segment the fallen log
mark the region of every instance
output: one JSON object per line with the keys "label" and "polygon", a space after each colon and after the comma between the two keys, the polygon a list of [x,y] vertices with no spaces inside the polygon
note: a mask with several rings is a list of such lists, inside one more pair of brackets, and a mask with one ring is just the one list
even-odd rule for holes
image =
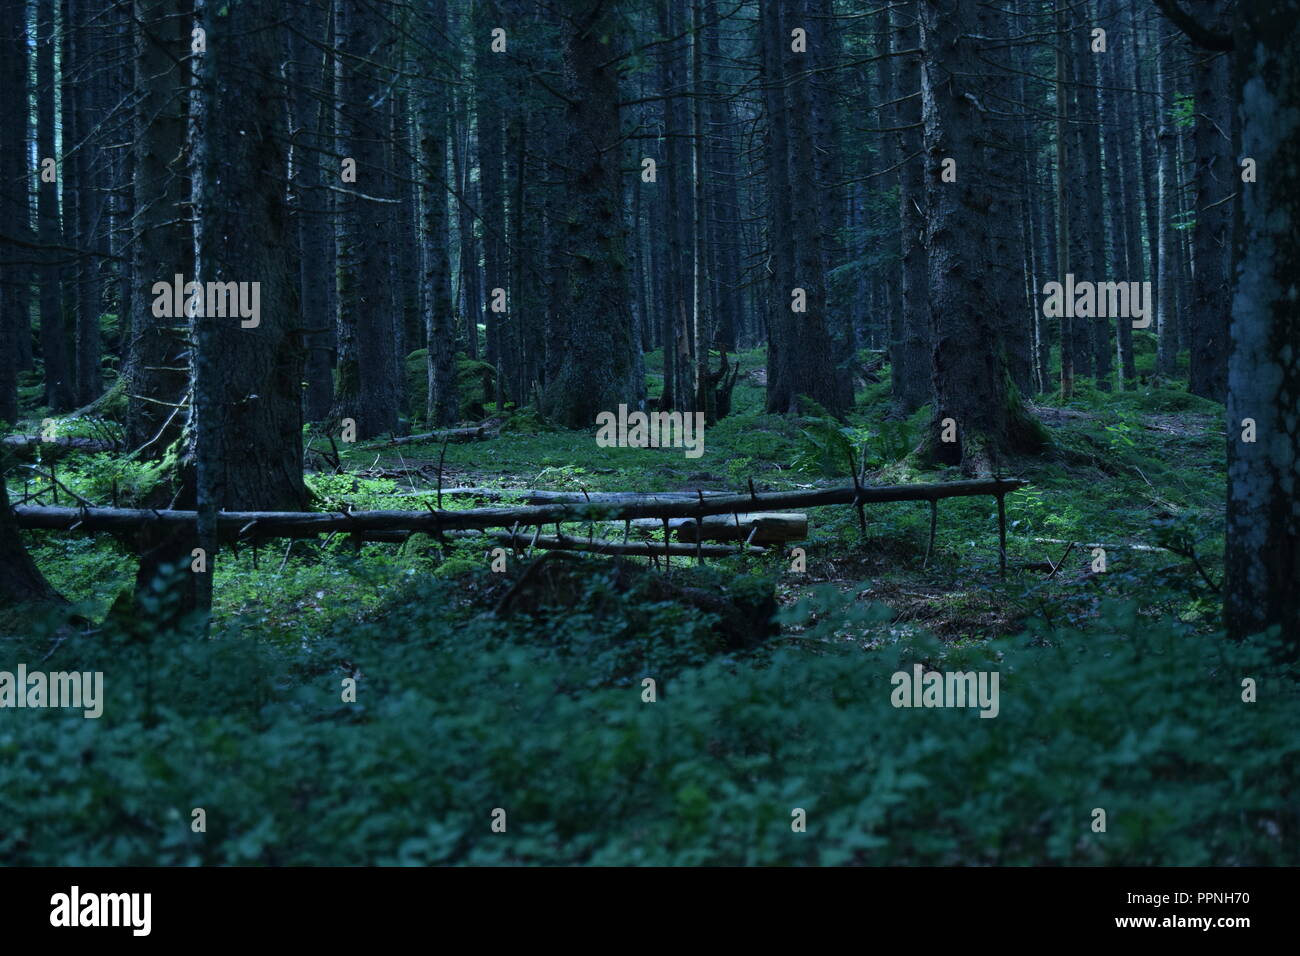
{"label": "fallen log", "polygon": [[[670,542],[666,549],[663,543],[651,541],[620,542],[606,539],[566,536],[518,534],[507,531],[476,532],[474,531],[448,532],[446,537],[459,541],[480,541],[485,544],[499,545],[518,550],[540,549],[545,550],[576,551],[623,556],[659,557],[664,555],[681,556],[723,557],[744,554],[760,555],[768,553],[767,549],[755,546],[712,544],[697,545]],[[410,537],[411,532],[372,532],[357,535],[363,541],[403,543]]]}
{"label": "fallen log", "polygon": [[[633,492],[579,492],[530,489],[502,489],[475,487],[442,488],[441,493],[443,497],[459,497],[487,501],[502,501],[520,499],[517,503],[530,505],[554,503],[619,502],[636,501],[646,496]],[[681,500],[697,501],[700,494],[710,499],[730,492],[704,491],[700,492],[655,492],[653,496]],[[396,496],[426,498],[433,502],[437,495],[435,491],[398,492]]]}
{"label": "fallen log", "polygon": [[120,447],[117,443],[110,440],[81,437],[60,437],[49,440],[43,440],[37,435],[10,435],[1,439],[5,446],[12,449],[26,449],[41,446],[49,446],[90,452],[113,451]]}
{"label": "fallen log", "polygon": [[[693,518],[676,518],[669,521],[669,528],[681,542],[694,542],[701,537],[705,540],[742,540],[757,544],[776,544],[807,539],[808,521],[806,514],[792,513],[742,513],[735,515],[710,515],[698,520]],[[662,521],[650,518],[632,521],[634,526],[650,529],[662,528]],[[702,528],[702,535],[697,533],[697,527]]]}
{"label": "fallen log", "polygon": [[1133,550],[1157,553],[1169,553],[1168,549],[1137,543],[1133,544],[1117,543],[1108,544],[1095,542],[1091,543],[1075,542],[1069,542],[1065,539],[1035,537],[1031,539],[1037,543],[1074,544],[1078,547],[1091,550],[1097,548],[1105,550],[1115,550],[1120,549]]}
{"label": "fallen log", "polygon": [[496,437],[495,422],[484,422],[477,426],[473,426],[392,438],[385,441],[372,442],[361,447],[372,449],[425,442],[434,443],[448,442],[457,443],[480,440]]}
{"label": "fallen log", "polygon": [[[777,509],[907,501],[937,501],[945,498],[987,495],[1002,496],[1028,484],[1019,479],[990,479],[939,483],[855,488],[851,486],[804,491],[739,494],[696,499],[648,495],[626,503],[577,503],[443,511],[283,512],[218,512],[217,519],[218,534],[224,539],[284,537],[310,537],[327,532],[410,531],[436,532],[566,523],[633,520],[639,518],[698,518],[706,515],[752,513],[755,505]],[[148,526],[189,527],[196,523],[196,512],[183,510],[51,507],[19,505],[13,509],[18,527],[34,529],[128,532]]]}

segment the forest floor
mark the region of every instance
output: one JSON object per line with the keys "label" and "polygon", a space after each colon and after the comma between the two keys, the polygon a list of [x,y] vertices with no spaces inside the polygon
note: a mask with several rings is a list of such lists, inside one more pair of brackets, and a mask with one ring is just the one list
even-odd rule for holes
{"label": "forest floor", "polygon": [[[1000,577],[995,501],[964,497],[940,501],[935,548],[926,560],[930,508],[920,501],[867,506],[865,535],[850,506],[810,509],[805,571],[795,571],[789,549],[648,568],[646,559],[518,561],[493,574],[481,542],[454,541],[444,553],[426,534],[395,544],[327,540],[245,546],[217,560],[209,641],[167,616],[168,586],[160,581],[129,615],[108,610],[133,584],[136,556],[104,535],[28,533],[32,553],[50,580],[90,622],[70,633],[64,618],[26,619],[3,646],[18,660],[106,675],[103,720],[48,711],[0,734],[0,857],[35,864],[523,864],[1294,864],[1298,696],[1276,681],[1266,642],[1225,642],[1217,631],[1222,563],[1224,452],[1222,408],[1169,387],[1101,394],[1083,383],[1069,403],[1042,399],[1033,409],[1052,433],[1051,451],[1007,468],[1030,485],[1007,496],[1007,577]],[[733,413],[708,430],[701,458],[677,449],[598,448],[592,432],[551,431],[526,412],[505,418],[499,437],[456,445],[344,445],[337,473],[323,437],[309,435],[309,484],[321,508],[419,508],[434,501],[440,460],[444,486],[647,492],[805,489],[849,483],[848,446],[871,484],[955,480],[955,472],[919,470],[912,455],[929,412],[890,421],[888,375],[863,387],[848,422],[764,414],[761,352],[743,354]],[[919,710],[895,701],[896,678],[915,667],[1001,678],[991,711],[958,706]],[[59,480],[92,502],[139,500],[158,474],[118,456],[73,454],[57,461]],[[191,833],[188,814],[201,804],[216,822],[209,833]],[[1243,704],[1242,675],[1270,682],[1256,703]],[[510,839],[489,831],[489,813],[509,807]],[[40,475],[21,471],[14,494],[38,490]],[[1093,828],[1096,807],[1111,813],[1110,833]],[[789,823],[806,808],[809,839]]]}
{"label": "forest floor", "polygon": [[[806,572],[792,571],[789,549],[771,549],[770,556],[715,559],[725,569],[776,576],[779,601],[788,605],[821,584],[891,608],[893,629],[921,628],[949,640],[979,639],[1015,631],[1029,615],[1083,624],[1102,597],[1134,597],[1157,613],[1213,624],[1216,599],[1189,555],[1214,579],[1221,577],[1225,454],[1221,407],[1178,390],[1146,387],[1119,393],[1098,392],[1085,382],[1067,405],[1045,397],[1030,408],[1052,433],[1053,448],[1041,457],[1016,462],[1007,472],[1031,484],[1007,497],[1008,575],[999,578],[996,506],[993,498],[948,499],[940,504],[934,552],[926,559],[930,507],[921,501],[867,506],[865,538],[850,506],[809,509],[809,540],[796,543],[806,551]],[[744,491],[751,480],[759,491],[808,489],[851,483],[845,446],[853,449],[867,485],[958,479],[955,471],[917,470],[908,457],[921,435],[928,408],[904,421],[889,421],[889,377],[863,387],[847,425],[824,419],[797,420],[763,413],[763,352],[740,354],[742,370],[733,397],[733,413],[707,431],[703,455],[692,460],[679,449],[600,448],[591,433],[548,430],[530,415],[509,418],[498,438],[462,444],[340,445],[342,474],[310,451],[308,483],[324,507],[417,509],[434,496],[440,460],[444,487],[641,492]],[[373,610],[390,586],[375,577],[382,568],[403,576],[435,565],[415,548],[371,543],[360,550],[339,541],[328,548],[297,543],[291,551],[243,548],[217,575],[217,615],[244,615],[307,625],[304,608],[330,618]],[[107,538],[39,534],[36,558],[52,581],[73,600],[88,600],[103,610],[132,579],[135,560]],[[61,465],[60,481],[92,500],[102,500],[110,480],[122,496],[148,479],[139,467],[101,456],[82,456]],[[325,608],[344,583],[355,600]],[[662,379],[650,371],[647,382],[653,395]],[[659,367],[660,355],[650,353],[646,369]],[[447,508],[472,506],[447,499]]]}
{"label": "forest floor", "polygon": [[[1032,613],[1082,624],[1100,597],[1127,595],[1149,600],[1152,613],[1174,612],[1187,621],[1216,619],[1215,597],[1196,575],[1191,561],[1162,547],[1190,548],[1214,578],[1221,572],[1224,451],[1221,408],[1175,389],[1145,388],[1116,395],[1083,385],[1071,403],[1031,406],[1053,435],[1054,447],[1045,457],[1020,461],[1012,471],[1032,484],[1008,497],[1008,577],[999,578],[996,506],[993,498],[951,499],[941,503],[934,552],[926,561],[929,507],[919,502],[868,506],[865,538],[851,507],[809,509],[810,540],[796,543],[806,551],[806,573],[791,571],[790,549],[772,549],[770,557],[722,559],[725,566],[778,576],[778,600],[791,605],[819,583],[892,608],[895,629],[920,628],[950,640],[977,639],[1013,632]],[[840,432],[865,468],[865,485],[957,480],[956,471],[920,471],[907,457],[919,440],[928,408],[904,421],[889,421],[889,376],[865,388],[847,426],[821,419],[797,420],[763,413],[763,352],[741,354],[742,371],[734,395],[733,414],[708,430],[703,456],[689,460],[677,449],[598,448],[589,433],[509,431],[487,442],[447,446],[443,486],[644,492],[744,491],[751,480],[759,491],[799,490],[851,483],[848,462],[831,433]],[[390,475],[407,470],[407,478],[358,479],[336,496],[353,507],[408,506],[388,493],[429,493],[443,449],[438,445],[348,450],[343,459],[352,467]],[[1087,545],[1105,545],[1105,574],[1095,572],[1098,556]],[[339,489],[338,479],[319,476],[317,489]],[[648,374],[652,396],[663,378]],[[661,356],[651,353],[646,368],[657,367]],[[1061,564],[1069,542],[1077,543]]]}

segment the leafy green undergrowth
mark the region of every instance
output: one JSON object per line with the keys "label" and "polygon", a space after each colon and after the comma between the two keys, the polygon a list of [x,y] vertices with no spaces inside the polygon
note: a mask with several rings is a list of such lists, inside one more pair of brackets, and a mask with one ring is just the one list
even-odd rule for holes
{"label": "leafy green undergrowth", "polygon": [[[685,639],[686,657],[649,656],[633,671],[622,665],[687,625],[672,608],[631,600],[597,620],[580,608],[538,615],[525,641],[473,596],[487,578],[417,579],[375,615],[322,630],[311,642],[285,641],[253,620],[227,622],[208,637],[154,631],[148,619],[106,625],[90,634],[52,634],[56,621],[32,620],[20,639],[1,642],[0,669],[102,670],[106,700],[99,720],[60,710],[9,710],[0,729],[0,856],[10,864],[1295,864],[1297,855],[1300,703],[1293,677],[1269,662],[1266,642],[1231,643],[1172,621],[1141,621],[1131,606],[1107,604],[1088,632],[1036,623],[1019,637],[975,644],[892,634],[887,613],[826,588],[781,615],[795,636],[740,654]],[[913,664],[999,673],[999,713],[985,720],[976,709],[894,708],[890,675]],[[343,679],[357,680],[356,703],[341,702]],[[1258,701],[1242,702],[1244,678],[1258,682]],[[190,829],[195,807],[206,811],[206,833]],[[506,833],[491,830],[496,808],[506,811]],[[791,830],[796,809],[807,812],[806,833]],[[656,679],[657,701],[645,701],[644,677]],[[1106,811],[1106,832],[1093,831],[1097,808]]]}

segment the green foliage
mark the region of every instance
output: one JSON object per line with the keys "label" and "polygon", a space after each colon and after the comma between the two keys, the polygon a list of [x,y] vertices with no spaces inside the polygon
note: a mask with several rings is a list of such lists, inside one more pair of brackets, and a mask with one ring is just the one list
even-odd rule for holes
{"label": "green foliage", "polygon": [[[104,670],[110,702],[98,722],[55,711],[13,711],[0,726],[0,858],[17,863],[441,863],[1296,864],[1296,684],[1265,658],[1266,642],[1227,645],[1217,631],[1223,563],[1223,409],[1170,382],[1107,393],[1082,380],[1065,408],[1035,409],[1052,430],[1054,452],[1025,462],[1032,485],[1007,497],[1009,578],[997,579],[997,510],[988,498],[942,501],[935,547],[923,569],[930,509],[916,502],[871,507],[865,539],[850,508],[815,510],[808,561],[835,586],[810,589],[802,575],[781,578],[783,637],[744,653],[722,646],[709,616],[608,569],[572,592],[553,590],[525,610],[491,613],[516,576],[488,573],[485,542],[414,537],[404,545],[354,543],[347,535],[223,551],[216,569],[213,639],[156,627],[169,616],[167,588],[145,594],[146,615],[112,614],[102,625],[57,632],[55,620],[0,621],[0,669],[40,666]],[[498,439],[446,447],[449,482],[586,490],[808,487],[810,474],[843,484],[851,447],[880,482],[948,479],[946,472],[918,473],[907,452],[931,419],[928,407],[892,423],[888,385],[869,387],[846,423],[815,413],[799,420],[765,414],[761,350],[742,354],[733,414],[709,429],[701,459],[670,449],[599,449],[590,430],[549,430],[525,410],[512,416]],[[54,585],[94,620],[133,579],[135,556],[111,537],[29,531],[28,546]],[[889,675],[918,661],[943,669],[996,668],[1002,678],[1000,715],[890,707]],[[152,467],[76,452],[58,460],[58,479],[93,501],[130,503],[166,477]],[[428,481],[310,474],[321,508],[421,508]],[[776,557],[672,563],[672,581],[752,602],[770,582],[738,572],[785,570]],[[384,469],[438,463],[438,443],[383,453]],[[340,445],[345,469],[370,469],[377,450]],[[1108,572],[1088,575],[1087,541],[1108,543]],[[1060,558],[1068,540],[1077,546],[1055,577],[1025,567]],[[508,835],[490,834],[489,812],[499,805],[509,812]],[[1259,703],[1240,703],[1241,677],[1261,681]],[[340,679],[358,674],[358,703],[340,702]],[[1139,364],[1154,365],[1154,338],[1137,333]],[[209,834],[189,832],[190,809],[209,810]],[[809,810],[809,833],[790,833],[791,808]],[[1090,812],[1106,807],[1110,832],[1092,834]],[[484,399],[483,363],[461,361]],[[656,678],[658,702],[641,702],[644,676]],[[651,380],[662,360],[646,356]]]}
{"label": "green foliage", "polygon": [[359,477],[348,474],[335,474],[313,473],[305,476],[305,482],[309,490],[320,503],[323,510],[344,510],[345,505],[354,510],[378,510],[395,506],[392,496],[399,488],[393,479]]}
{"label": "green foliage", "polygon": [[850,438],[851,430],[828,417],[808,418],[800,432],[803,439],[791,462],[791,466],[797,470],[832,477],[840,477],[851,473],[850,462],[854,455]]}
{"label": "green foliage", "polygon": [[[628,574],[629,568],[616,563],[584,562],[585,574],[560,576],[560,586],[546,589],[531,614],[514,614],[499,629],[500,640],[532,649],[546,648],[564,676],[556,675],[556,688],[571,691],[606,686],[639,687],[639,679],[649,675],[662,682],[689,667],[703,665],[724,649],[715,627],[716,615],[705,613],[666,594],[662,579],[654,574]],[[756,603],[772,588],[771,581],[701,569],[686,571],[685,579],[707,584],[713,594],[731,594],[736,601]]]}
{"label": "green foliage", "polygon": [[457,376],[458,390],[463,416],[476,417],[484,412],[488,404],[492,401],[496,372],[495,368],[487,362],[471,359],[462,354],[457,355]]}
{"label": "green foliage", "polygon": [[410,408],[421,419],[425,413],[427,398],[427,348],[422,348],[407,354],[405,361],[405,383],[406,407]]}
{"label": "green foliage", "polygon": [[1119,411],[1114,422],[1105,426],[1105,430],[1110,436],[1108,443],[1113,452],[1137,447],[1135,432],[1142,426],[1139,417],[1129,412]]}
{"label": "green foliage", "polygon": [[500,426],[500,431],[504,433],[524,433],[533,434],[541,432],[555,431],[554,426],[545,420],[533,405],[513,411]]}
{"label": "green foliage", "polygon": [[912,451],[918,439],[918,431],[909,420],[884,420],[867,427],[853,430],[854,445],[859,448],[867,469],[880,469],[900,461]]}
{"label": "green foliage", "polygon": [[[492,390],[496,372],[491,364],[467,358],[463,353],[458,353],[456,362],[458,395],[462,420],[468,420],[482,417],[493,397]],[[427,349],[423,348],[411,352],[405,359],[405,385],[408,405],[419,418],[423,419],[427,398]]]}
{"label": "green foliage", "polygon": [[746,455],[728,460],[726,467],[728,480],[731,485],[737,487],[743,487],[747,479],[752,476],[757,469],[755,461]]}
{"label": "green foliage", "polygon": [[[220,629],[209,641],[141,626],[67,638],[43,667],[104,671],[105,709],[98,721],[57,710],[12,711],[0,732],[0,856],[12,865],[379,864],[1295,864],[1300,815],[1287,795],[1300,786],[1297,689],[1267,658],[1268,641],[1233,643],[1165,621],[1154,627],[1127,606],[1110,606],[1088,634],[1043,626],[990,645],[943,645],[923,635],[890,639],[886,614],[826,589],[783,614],[789,626],[805,628],[797,646],[779,647],[748,665],[692,641],[698,628],[674,609],[598,592],[577,608],[538,617],[527,640],[487,615],[455,619],[466,583],[417,582],[381,617],[328,630],[308,645],[278,640],[251,621]],[[1001,712],[984,720],[974,710],[893,708],[890,675],[920,660],[940,669],[997,669]],[[2,664],[36,660],[56,622],[33,620],[25,650]],[[869,653],[834,638],[866,634],[885,641]],[[641,675],[657,677],[658,702],[642,703]],[[1244,676],[1260,682],[1258,703],[1241,703]],[[507,834],[490,833],[492,808],[508,811]],[[341,703],[341,680],[358,678],[357,703]],[[189,829],[193,807],[207,809],[208,833]],[[790,831],[795,806],[808,812],[808,833]],[[1107,810],[1107,833],[1090,832],[1094,807]]]}
{"label": "green foliage", "polygon": [[706,458],[717,449],[722,460],[730,461],[737,457],[748,457],[760,468],[767,468],[772,463],[786,463],[797,453],[799,428],[783,416],[751,412],[728,416],[706,432]]}
{"label": "green foliage", "polygon": [[66,485],[70,483],[83,497],[95,502],[116,502],[121,507],[134,507],[140,505],[160,483],[167,479],[168,465],[165,461],[142,461],[105,455],[81,456],[62,467],[60,478]]}

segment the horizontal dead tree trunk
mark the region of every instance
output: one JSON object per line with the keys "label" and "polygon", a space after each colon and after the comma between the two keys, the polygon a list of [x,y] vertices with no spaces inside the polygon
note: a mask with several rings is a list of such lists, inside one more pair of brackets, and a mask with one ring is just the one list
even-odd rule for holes
{"label": "horizontal dead tree trunk", "polygon": [[46,441],[35,435],[11,435],[3,438],[3,445],[12,449],[24,449],[42,446],[50,446],[92,452],[117,450],[120,446],[116,443],[108,440],[82,437],[61,437]]}
{"label": "horizontal dead tree trunk", "polygon": [[1059,544],[1073,544],[1082,549],[1091,549],[1100,548],[1104,550],[1133,550],[1157,553],[1169,553],[1168,549],[1137,543],[1133,544],[1117,543],[1108,544],[1096,542],[1091,543],[1077,542],[1071,542],[1064,539],[1033,537],[1033,542]]}
{"label": "horizontal dead tree trunk", "polygon": [[[458,497],[489,501],[498,501],[520,499],[517,503],[530,505],[554,503],[597,503],[638,501],[646,496],[641,493],[629,492],[578,492],[529,489],[502,489],[471,487],[443,488],[440,494],[444,497]],[[699,494],[711,499],[730,492],[703,491],[699,492],[654,492],[652,496],[682,500],[698,501]],[[434,500],[437,493],[433,491],[398,492],[399,497],[416,497]]]}
{"label": "horizontal dead tree trunk", "polygon": [[397,437],[384,441],[371,442],[362,447],[371,449],[425,442],[435,443],[444,442],[459,443],[486,439],[496,437],[497,432],[492,423],[484,423],[477,426],[430,432],[407,436]]}
{"label": "horizontal dead tree trunk", "polygon": [[[680,541],[693,542],[697,540],[697,526],[701,527],[703,540],[744,540],[756,544],[772,544],[806,539],[809,525],[807,515],[795,513],[742,513],[735,515],[709,515],[701,519],[689,518],[670,519],[669,527]],[[634,520],[635,527],[652,530],[662,527],[662,522],[652,518]]]}
{"label": "horizontal dead tree trunk", "polygon": [[[768,554],[763,547],[738,545],[669,543],[666,549],[663,543],[648,541],[621,542],[597,538],[524,534],[501,531],[483,533],[466,531],[449,533],[447,537],[460,541],[467,540],[525,550],[532,548],[546,550],[578,551],[623,556],[655,557],[664,555],[679,556],[725,557],[745,553],[756,555]],[[409,537],[409,532],[373,532],[357,536],[366,541],[401,543]]]}
{"label": "horizontal dead tree trunk", "polygon": [[[583,522],[634,520],[638,518],[688,518],[753,512],[757,506],[765,510],[907,501],[937,501],[945,498],[992,495],[1000,497],[1028,484],[1018,479],[991,479],[938,483],[855,488],[851,486],[807,491],[723,495],[695,500],[649,495],[623,503],[571,503],[446,511],[407,511],[385,510],[343,513],[247,512],[221,512],[217,514],[218,533],[225,538],[260,537],[308,537],[327,532],[412,531],[435,532]],[[19,527],[34,529],[128,532],[149,525],[194,526],[195,511],[98,508],[67,508],[20,505],[13,510]]]}

